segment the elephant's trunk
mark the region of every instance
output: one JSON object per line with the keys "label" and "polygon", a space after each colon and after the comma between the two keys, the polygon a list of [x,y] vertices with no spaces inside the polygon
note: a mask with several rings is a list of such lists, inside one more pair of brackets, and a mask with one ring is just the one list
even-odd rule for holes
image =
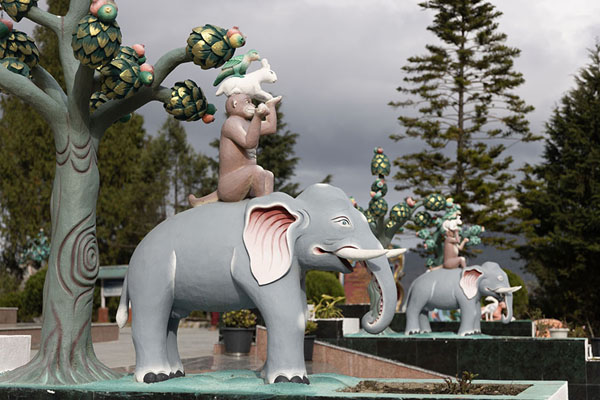
{"label": "elephant's trunk", "polygon": [[385,256],[384,256],[364,262],[375,278],[372,284],[373,288],[371,296],[371,303],[376,302],[370,306],[372,310],[362,317],[361,324],[364,330],[369,333],[374,334],[380,333],[389,326],[394,316],[397,299],[396,287],[390,266]]}
{"label": "elephant's trunk", "polygon": [[501,319],[502,323],[506,324],[510,322],[511,322],[513,315],[513,295],[512,293],[509,293],[505,294],[504,299],[506,306],[506,316],[503,312]]}

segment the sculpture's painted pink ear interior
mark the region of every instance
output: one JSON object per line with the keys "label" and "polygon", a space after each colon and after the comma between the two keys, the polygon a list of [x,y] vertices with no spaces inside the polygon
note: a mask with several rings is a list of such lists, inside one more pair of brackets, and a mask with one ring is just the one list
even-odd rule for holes
{"label": "sculpture's painted pink ear interior", "polygon": [[257,207],[250,209],[243,235],[243,239],[250,258],[250,265],[252,274],[260,285],[269,284],[283,277],[289,270],[291,266],[292,254],[289,231],[290,226],[298,219],[283,206],[279,204],[267,207]]}
{"label": "sculpture's painted pink ear interior", "polygon": [[477,283],[483,274],[480,270],[475,268],[471,269],[466,269],[462,271],[460,282],[460,286],[463,291],[465,295],[468,299],[472,299],[477,293],[478,287]]}

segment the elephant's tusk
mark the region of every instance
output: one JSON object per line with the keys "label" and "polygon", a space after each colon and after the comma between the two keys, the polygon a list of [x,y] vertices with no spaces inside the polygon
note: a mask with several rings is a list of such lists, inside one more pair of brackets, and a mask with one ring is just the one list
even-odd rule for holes
{"label": "elephant's tusk", "polygon": [[406,248],[400,248],[396,249],[391,249],[387,250],[386,258],[394,258],[400,256],[400,255],[405,253],[407,250]]}
{"label": "elephant's tusk", "polygon": [[387,254],[387,250],[383,249],[369,250],[359,249],[347,247],[344,247],[332,253],[341,258],[357,261],[362,261],[372,259]]}
{"label": "elephant's tusk", "polygon": [[521,289],[523,287],[521,286],[518,286],[514,287],[508,287],[495,289],[494,292],[498,293],[499,294],[513,293]]}

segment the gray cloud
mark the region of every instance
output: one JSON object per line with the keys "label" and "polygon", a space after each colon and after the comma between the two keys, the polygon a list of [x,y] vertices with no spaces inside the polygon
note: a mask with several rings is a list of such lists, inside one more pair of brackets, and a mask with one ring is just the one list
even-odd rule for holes
{"label": "gray cloud", "polygon": [[[330,0],[278,1],[274,0],[236,1],[175,0],[170,2],[148,1],[118,1],[120,23],[125,44],[145,43],[150,63],[170,49],[183,46],[192,27],[209,23],[229,28],[236,24],[249,39],[244,50],[255,48],[268,59],[279,78],[278,82],[264,87],[275,94],[284,94],[283,109],[289,129],[301,134],[296,149],[301,161],[297,169],[297,178],[303,186],[316,182],[329,173],[334,174],[334,183],[366,205],[371,181],[369,164],[374,146],[382,146],[391,158],[414,151],[414,142],[394,143],[387,136],[400,130],[396,120],[399,111],[386,106],[388,101],[400,99],[395,89],[402,81],[401,68],[409,56],[424,53],[425,44],[435,42],[435,38],[425,27],[432,22],[433,13],[420,11],[417,1],[368,0]],[[508,45],[520,48],[522,53],[515,67],[524,74],[526,82],[517,92],[537,110],[529,116],[535,133],[542,133],[544,124],[557,101],[573,84],[573,75],[588,62],[586,48],[593,46],[595,38],[600,36],[600,4],[586,0],[571,0],[568,5],[561,0],[529,1],[506,0],[492,2],[504,13],[498,29],[508,35]],[[223,109],[224,97],[215,98],[212,83],[218,72],[214,70],[204,71],[193,65],[184,65],[175,70],[165,84],[188,78],[195,80],[219,109]],[[198,122],[185,124],[190,141],[197,150],[214,155],[208,143],[218,136],[223,116],[220,110],[216,123],[209,125]],[[154,103],[140,110],[146,121],[146,130],[151,133],[157,131],[167,116],[161,105]],[[515,167],[524,162],[538,162],[542,144],[512,146],[509,153],[516,159]],[[398,192],[386,196],[394,203],[402,198]],[[31,31],[23,22],[18,29]]]}

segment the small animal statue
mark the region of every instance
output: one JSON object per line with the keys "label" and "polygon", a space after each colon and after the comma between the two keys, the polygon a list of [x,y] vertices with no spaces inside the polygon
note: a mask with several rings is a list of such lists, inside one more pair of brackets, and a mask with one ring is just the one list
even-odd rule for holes
{"label": "small animal statue", "polygon": [[445,231],[444,248],[444,253],[443,268],[452,269],[457,268],[459,265],[462,269],[466,267],[466,261],[465,257],[459,256],[459,251],[462,251],[469,240],[468,238],[464,238],[461,243],[459,232],[459,226],[462,222],[458,213],[455,219],[444,221],[442,226]]}
{"label": "small animal statue", "polygon": [[[257,165],[256,152],[260,136],[275,133],[277,126],[277,116],[275,107],[282,97],[273,98],[255,108],[249,95],[245,94],[233,94],[226,100],[226,112],[228,116],[222,127],[219,151],[219,177],[217,191],[201,198],[196,198],[193,194],[189,194],[189,202],[194,207],[204,204],[218,201],[231,202],[241,201],[247,197],[257,197],[269,194],[273,191],[274,179],[273,173]],[[266,117],[265,121],[261,120]]]}
{"label": "small animal statue", "polygon": [[252,61],[260,60],[260,56],[258,52],[254,49],[247,52],[246,54],[233,57],[222,66],[221,71],[215,80],[212,86],[216,86],[220,83],[226,78],[230,76],[235,77],[243,77],[246,73],[246,72]]}
{"label": "small animal statue", "polygon": [[494,320],[494,315],[497,309],[498,309],[499,303],[497,299],[491,296],[486,296],[485,301],[489,303],[485,306],[481,308],[481,314],[483,318],[487,321],[491,321]]}
{"label": "small animal statue", "polygon": [[267,59],[263,58],[261,61],[262,67],[257,70],[247,74],[243,77],[232,77],[225,80],[219,87],[216,93],[217,96],[224,94],[229,97],[233,95],[242,93],[247,95],[254,99],[261,101],[267,101],[273,99],[273,95],[261,89],[261,83],[265,82],[270,83],[276,82],[277,77],[274,71],[272,71]]}

